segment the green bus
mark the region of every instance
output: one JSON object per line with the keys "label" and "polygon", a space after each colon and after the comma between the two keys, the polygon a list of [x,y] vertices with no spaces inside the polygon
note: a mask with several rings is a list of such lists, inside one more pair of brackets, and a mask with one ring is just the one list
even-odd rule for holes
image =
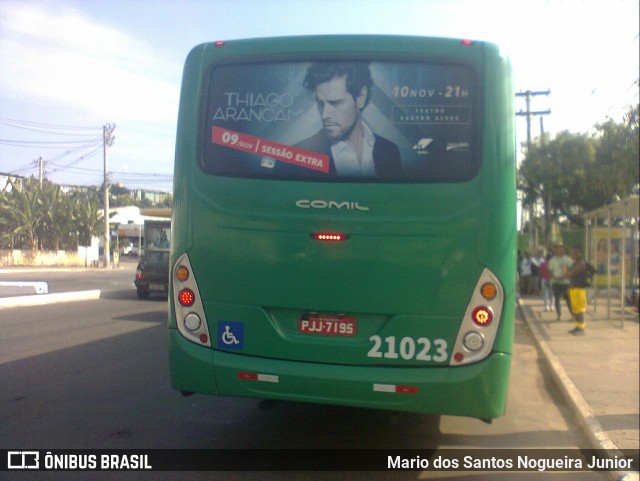
{"label": "green bus", "polygon": [[513,97],[509,63],[494,45],[481,42],[398,36],[311,36],[239,40],[201,44],[190,51],[184,69],[176,139],[168,332],[171,385],[185,394],[202,393],[472,417],[488,420],[504,415],[513,337],[516,232],[515,157]]}

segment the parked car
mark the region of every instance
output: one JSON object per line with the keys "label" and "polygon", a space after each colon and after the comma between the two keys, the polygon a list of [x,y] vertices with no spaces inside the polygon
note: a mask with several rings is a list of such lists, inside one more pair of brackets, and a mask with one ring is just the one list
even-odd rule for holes
{"label": "parked car", "polygon": [[139,298],[146,299],[150,297],[151,293],[157,293],[165,296],[168,294],[169,274],[169,263],[170,251],[149,251],[137,266],[134,283],[137,289],[137,294]]}
{"label": "parked car", "polygon": [[130,255],[133,248],[133,244],[129,243],[124,245],[121,248],[121,255],[125,256]]}
{"label": "parked car", "polygon": [[128,254],[130,256],[140,257],[141,256],[144,254],[144,248],[141,249],[139,246],[134,244],[135,245],[132,245],[130,250]]}

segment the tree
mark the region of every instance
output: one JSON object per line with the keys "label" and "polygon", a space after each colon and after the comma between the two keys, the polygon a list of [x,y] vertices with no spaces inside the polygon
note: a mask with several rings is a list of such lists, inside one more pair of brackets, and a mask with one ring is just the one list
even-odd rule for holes
{"label": "tree", "polygon": [[616,194],[622,196],[628,194],[638,183],[640,172],[638,161],[639,155],[639,113],[638,106],[629,108],[622,122],[617,123],[610,119],[603,123],[596,126],[600,140],[596,155],[598,177],[608,181],[593,187],[598,189],[598,196],[606,201]]}
{"label": "tree", "polygon": [[590,203],[590,190],[588,186],[591,181],[590,176],[595,159],[595,140],[585,134],[575,134],[565,131],[558,134],[555,139],[551,140],[544,136],[532,145],[519,170],[521,189],[525,194],[525,201],[530,205],[542,202],[545,219],[545,239],[550,242],[551,223],[565,217],[574,223],[580,223],[580,214],[586,205]]}
{"label": "tree", "polygon": [[43,214],[38,190],[35,182],[33,180],[25,183],[21,192],[14,187],[10,192],[2,193],[0,200],[0,226],[2,227],[3,237],[11,237],[11,243],[13,244],[15,238],[23,238],[24,242],[19,242],[11,247],[16,248],[25,247],[32,250],[37,250],[37,234]]}
{"label": "tree", "polygon": [[62,248],[71,250],[77,249],[78,245],[90,245],[92,236],[99,234],[102,228],[102,221],[98,214],[99,204],[97,191],[68,195],[64,194],[58,185],[45,181],[41,187],[34,180],[26,183],[22,191],[15,189],[0,194],[0,240],[2,244],[17,248],[58,250]]}
{"label": "tree", "polygon": [[104,226],[101,216],[99,215],[100,205],[99,193],[96,191],[92,192],[75,194],[72,198],[72,202],[74,215],[74,229],[77,233],[78,237],[77,241],[79,245],[87,246],[91,244],[92,237],[97,236],[102,233]]}
{"label": "tree", "polygon": [[68,197],[61,191],[60,186],[45,181],[41,187],[37,188],[40,201],[39,203],[42,209],[40,221],[38,227],[38,235],[42,249],[55,250],[59,250],[62,246],[68,249],[68,239],[71,228],[72,214]]}
{"label": "tree", "polygon": [[582,213],[602,206],[615,194],[622,196],[629,195],[638,183],[639,170],[638,166],[639,144],[638,127],[638,106],[630,107],[622,123],[610,120],[596,126],[597,134],[593,136],[571,133],[567,131],[559,133],[553,140],[543,136],[532,144],[519,169],[519,188],[523,194],[523,206],[542,204],[544,213],[546,240],[550,242],[551,222],[566,219],[574,225],[583,225]]}

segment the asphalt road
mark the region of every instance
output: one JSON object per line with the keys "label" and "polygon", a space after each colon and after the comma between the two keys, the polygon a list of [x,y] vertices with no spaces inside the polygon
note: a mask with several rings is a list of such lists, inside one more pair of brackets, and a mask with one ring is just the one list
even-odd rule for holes
{"label": "asphalt road", "polygon": [[[254,400],[196,395],[184,398],[169,387],[165,334],[166,300],[160,298],[144,301],[137,299],[128,268],[104,276],[112,282],[99,300],[0,310],[0,448],[9,449],[115,449],[136,449],[193,448],[197,449],[256,448],[349,448],[384,449],[433,447],[433,419],[424,416],[295,403],[267,403]],[[524,323],[518,320],[507,414],[489,425],[477,420],[442,416],[440,448],[585,448],[589,446],[545,374]],[[216,472],[196,473],[91,473],[91,479],[233,480],[322,479],[397,479],[406,480],[442,478],[443,472],[365,473]],[[606,473],[518,473],[518,479],[605,480]],[[44,473],[1,473],[4,479],[87,479],[87,472]],[[513,479],[513,474],[498,472],[478,473],[448,473],[447,479]]]}
{"label": "asphalt road", "polygon": [[[136,266],[140,259],[133,257],[122,257],[119,269],[91,268],[40,268],[36,267],[4,268],[0,268],[0,281],[9,282],[46,282],[48,286],[48,293],[55,293],[98,289],[106,291],[133,288],[133,283]],[[0,289],[0,297],[4,297],[3,289]],[[31,294],[31,291],[25,291],[24,294]],[[6,295],[18,295],[12,293]]]}

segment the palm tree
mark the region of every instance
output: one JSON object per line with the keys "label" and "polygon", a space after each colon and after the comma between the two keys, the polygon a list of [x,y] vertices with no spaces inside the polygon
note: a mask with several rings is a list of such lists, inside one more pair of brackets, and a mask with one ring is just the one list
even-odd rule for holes
{"label": "palm tree", "polygon": [[91,245],[91,241],[92,237],[99,235],[103,226],[103,222],[100,216],[98,215],[100,202],[99,201],[97,192],[91,192],[89,193],[80,193],[75,195],[71,201],[73,206],[72,210],[74,214],[72,224],[75,226],[74,229],[78,236],[77,240],[78,245],[87,246]]}
{"label": "palm tree", "polygon": [[[19,191],[15,188],[10,192],[3,193],[0,199],[0,225],[2,228],[3,237],[11,236],[12,240],[19,236],[23,237],[24,245],[27,249],[36,250],[38,239],[37,235],[43,215],[38,189],[34,187],[33,182],[29,182],[24,185],[23,191]],[[14,248],[23,246],[14,244]]]}
{"label": "palm tree", "polygon": [[49,182],[45,182],[39,190],[40,199],[42,211],[42,217],[39,229],[41,244],[43,248],[51,249],[56,251],[60,249],[60,246],[63,239],[68,238],[71,227],[71,222],[73,218],[70,206],[69,198],[61,191],[60,186],[53,184]]}

